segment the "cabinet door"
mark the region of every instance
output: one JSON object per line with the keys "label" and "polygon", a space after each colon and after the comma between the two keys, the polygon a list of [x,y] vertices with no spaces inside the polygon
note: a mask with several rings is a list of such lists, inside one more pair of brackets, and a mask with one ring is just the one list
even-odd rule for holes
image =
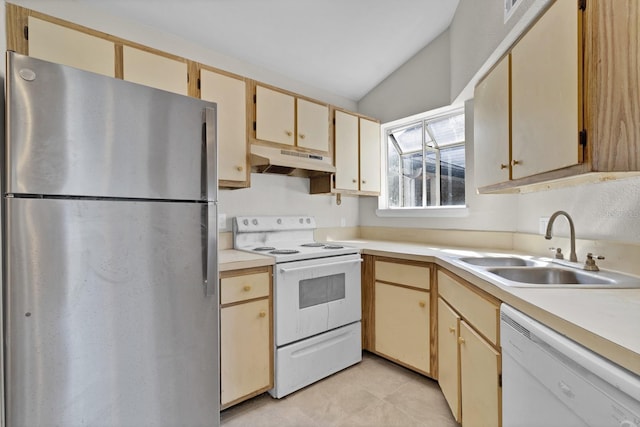
{"label": "cabinet door", "polygon": [[74,30],[29,16],[28,20],[29,34],[29,56],[113,77],[115,76],[115,48],[112,42]]}
{"label": "cabinet door", "polygon": [[579,146],[578,142],[579,122],[579,52],[578,21],[579,12],[575,1],[556,1],[531,29],[515,46],[512,51],[512,159],[512,178],[517,179],[579,163]]}
{"label": "cabinet door", "polygon": [[464,427],[500,426],[500,400],[501,392],[499,384],[499,377],[501,360],[500,354],[481,337],[465,322],[460,321],[460,360],[462,423]]}
{"label": "cabinet door", "polygon": [[375,287],[375,351],[426,373],[430,373],[430,314],[429,293],[392,285],[376,282]]}
{"label": "cabinet door", "polygon": [[438,326],[437,330],[438,338],[438,382],[446,400],[447,401],[456,421],[460,422],[461,415],[460,394],[460,375],[458,345],[458,341],[460,322],[460,317],[440,298],[438,298]]}
{"label": "cabinet door", "polygon": [[256,139],[294,146],[295,139],[294,135],[295,117],[295,98],[287,94],[262,87],[257,85],[256,90]]}
{"label": "cabinet door", "polygon": [[499,62],[497,66],[479,83],[475,90],[474,101],[474,161],[476,186],[481,187],[502,182],[509,181],[510,160],[509,155],[510,121],[509,98],[509,55]]}
{"label": "cabinet door", "polygon": [[221,369],[221,404],[225,405],[235,400],[270,386],[270,365],[271,361],[269,299],[255,301],[222,308],[220,316],[220,344],[221,353],[220,357]]}
{"label": "cabinet door", "polygon": [[127,46],[123,46],[123,79],[148,86],[183,95],[188,95],[188,68],[186,63]]}
{"label": "cabinet door", "polygon": [[346,190],[358,190],[359,164],[358,130],[359,124],[358,117],[341,111],[335,111],[335,165],[336,169],[335,178],[335,188]]}
{"label": "cabinet door", "polygon": [[360,160],[360,190],[363,191],[380,193],[380,187],[381,153],[380,144],[380,124],[371,120],[359,118],[360,132],[360,146],[359,150]]}
{"label": "cabinet door", "polygon": [[246,85],[244,80],[207,70],[201,68],[200,75],[201,99],[217,103],[218,152],[219,153],[218,170],[220,180],[237,181],[247,181],[247,137],[246,114]]}
{"label": "cabinet door", "polygon": [[321,151],[325,153],[329,151],[329,110],[328,106],[304,100],[305,99],[296,99],[297,111],[297,146],[310,149]]}

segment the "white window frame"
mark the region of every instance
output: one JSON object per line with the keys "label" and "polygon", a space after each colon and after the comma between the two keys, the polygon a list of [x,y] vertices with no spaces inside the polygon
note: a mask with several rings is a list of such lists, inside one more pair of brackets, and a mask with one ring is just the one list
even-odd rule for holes
{"label": "white window frame", "polygon": [[[427,121],[459,113],[464,113],[464,108],[461,106],[448,106],[383,124],[381,127],[381,191],[378,200],[378,209],[376,209],[376,215],[380,217],[465,217],[470,215],[466,203],[467,198],[465,194],[465,205],[447,206],[439,206],[440,200],[440,172],[438,167],[437,172],[438,179],[436,180],[437,190],[436,194],[438,206],[429,206],[410,208],[388,208],[388,181],[387,177],[388,171],[388,136],[391,130],[397,130],[403,127],[407,127],[421,121]],[[436,152],[436,161],[439,163],[440,158],[438,149]],[[426,153],[423,144],[423,158]],[[464,144],[466,153],[466,137]],[[467,182],[465,178],[465,189]]]}

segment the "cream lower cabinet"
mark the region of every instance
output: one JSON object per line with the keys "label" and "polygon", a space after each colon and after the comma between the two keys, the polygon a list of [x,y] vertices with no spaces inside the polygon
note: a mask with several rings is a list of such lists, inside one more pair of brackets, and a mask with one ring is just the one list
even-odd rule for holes
{"label": "cream lower cabinet", "polygon": [[221,407],[223,409],[264,392],[273,387],[273,339],[272,324],[271,267],[242,270],[222,273],[220,283],[221,310],[220,315],[220,361]]}
{"label": "cream lower cabinet", "polygon": [[373,290],[373,351],[378,354],[419,372],[428,375],[432,372],[430,351],[431,339],[430,265],[422,263],[398,262],[386,259],[384,260],[376,259],[374,266],[375,284]]}
{"label": "cream lower cabinet", "polygon": [[440,386],[456,420],[465,427],[482,426],[501,426],[501,387],[500,383],[501,367],[501,359],[499,339],[499,301],[491,296],[487,295],[449,273],[439,270],[437,274],[438,299],[438,379]]}

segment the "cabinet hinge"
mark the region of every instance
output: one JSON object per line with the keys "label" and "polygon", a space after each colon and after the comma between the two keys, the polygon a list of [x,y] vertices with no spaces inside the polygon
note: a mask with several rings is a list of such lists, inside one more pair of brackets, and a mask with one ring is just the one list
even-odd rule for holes
{"label": "cabinet hinge", "polygon": [[201,81],[199,77],[197,80],[197,89],[201,89]]}
{"label": "cabinet hinge", "polygon": [[253,99],[254,105],[257,101],[257,96],[255,95],[253,95]]}
{"label": "cabinet hinge", "polygon": [[499,374],[498,379],[499,387],[502,387],[502,374]]}
{"label": "cabinet hinge", "polygon": [[582,11],[586,10],[586,4],[587,0],[579,0],[579,10],[583,10]]}
{"label": "cabinet hinge", "polygon": [[257,129],[256,121],[254,121],[253,124],[253,130],[256,131]]}
{"label": "cabinet hinge", "polygon": [[587,131],[584,129],[579,132],[579,143],[582,147],[586,147],[587,145]]}
{"label": "cabinet hinge", "polygon": [[188,84],[190,80],[190,76],[188,72],[187,74],[187,82]]}
{"label": "cabinet hinge", "polygon": [[25,40],[29,40],[29,33],[28,26],[24,26],[23,31],[23,33]]}

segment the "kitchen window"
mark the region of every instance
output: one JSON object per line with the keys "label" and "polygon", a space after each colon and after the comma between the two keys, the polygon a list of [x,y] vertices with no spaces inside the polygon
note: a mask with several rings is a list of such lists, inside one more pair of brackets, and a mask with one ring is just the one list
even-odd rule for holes
{"label": "kitchen window", "polygon": [[463,110],[456,110],[434,116],[428,116],[384,129],[386,160],[386,185],[379,203],[381,209],[424,209],[465,205],[465,119]]}

